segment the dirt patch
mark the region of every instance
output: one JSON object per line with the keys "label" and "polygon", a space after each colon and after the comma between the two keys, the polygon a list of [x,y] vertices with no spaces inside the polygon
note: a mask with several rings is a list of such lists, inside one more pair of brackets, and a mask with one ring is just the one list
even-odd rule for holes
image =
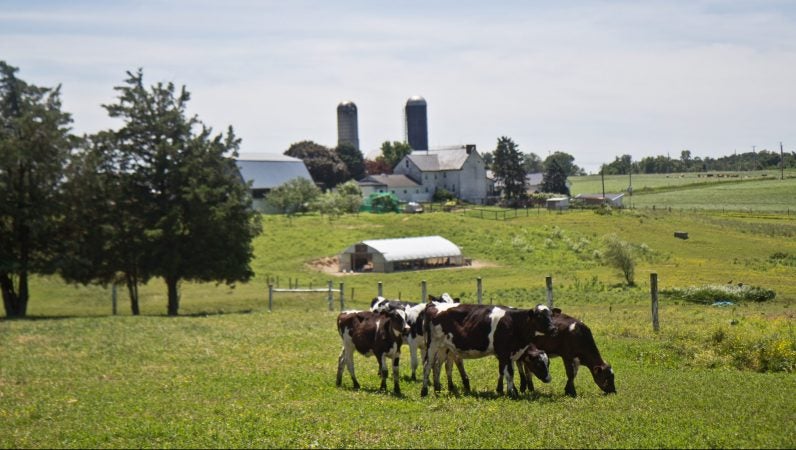
{"label": "dirt patch", "polygon": [[[333,256],[331,257],[324,257],[310,262],[305,265],[315,270],[329,275],[342,276],[359,275],[373,272],[339,272],[339,260],[337,256]],[[495,263],[483,261],[472,260],[470,265],[464,266],[456,266],[427,269],[421,269],[424,270],[437,270],[460,269],[474,269],[492,267],[499,267]]]}

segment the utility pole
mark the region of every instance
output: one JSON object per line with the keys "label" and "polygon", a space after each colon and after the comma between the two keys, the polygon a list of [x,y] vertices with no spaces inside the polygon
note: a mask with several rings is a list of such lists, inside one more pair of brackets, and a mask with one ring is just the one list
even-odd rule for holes
{"label": "utility pole", "polygon": [[780,142],[781,160],[781,180],[784,180],[784,157],[783,146],[782,142]]}
{"label": "utility pole", "polygon": [[630,197],[630,207],[632,210],[632,197],[633,193],[632,182],[632,172],[633,168],[632,163],[632,156],[629,160],[629,185],[628,190]]}
{"label": "utility pole", "polygon": [[757,146],[753,145],[753,166],[752,170],[756,170],[757,168],[757,162],[756,147]]}
{"label": "utility pole", "polygon": [[601,167],[601,171],[602,191],[602,202],[604,205],[605,201],[605,196],[604,177],[604,169],[605,165],[604,163]]}

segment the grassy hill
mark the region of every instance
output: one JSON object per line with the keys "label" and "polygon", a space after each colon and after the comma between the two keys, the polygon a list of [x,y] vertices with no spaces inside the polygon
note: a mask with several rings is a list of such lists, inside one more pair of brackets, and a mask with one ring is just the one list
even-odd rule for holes
{"label": "grassy hill", "polygon": [[[599,215],[591,211],[546,212],[504,221],[486,220],[457,213],[358,215],[331,221],[325,217],[264,217],[264,233],[256,240],[255,279],[232,288],[202,283],[182,283],[180,317],[166,317],[166,286],[157,279],[142,288],[141,317],[130,316],[123,289],[119,291],[119,315],[111,317],[110,288],[65,286],[57,277],[35,277],[31,285],[30,319],[0,321],[0,448],[169,447],[634,447],[763,447],[792,448],[796,443],[794,394],[796,390],[796,340],[792,330],[796,292],[796,216],[669,212],[658,209]],[[341,340],[333,327],[337,312],[327,310],[326,293],[278,294],[268,312],[267,283],[278,279],[281,287],[298,282],[302,287],[344,283],[346,308],[366,308],[381,280],[386,296],[418,301],[421,281],[426,281],[430,293],[448,292],[474,303],[478,276],[483,280],[485,302],[523,307],[545,302],[544,276],[553,276],[555,304],[590,325],[601,352],[617,373],[617,395],[603,396],[584,368],[576,379],[578,398],[564,397],[565,374],[560,360],[552,359],[553,382],[515,400],[494,395],[498,363],[492,358],[465,361],[475,390],[468,395],[441,394],[419,397],[420,383],[408,380],[408,357],[402,358],[402,397],[379,393],[375,360],[357,355],[356,370],[363,389],[355,392],[346,373],[342,389],[333,386]],[[340,274],[322,270],[342,249],[360,240],[437,234],[450,239],[479,264],[466,268],[380,274]],[[649,275],[657,272],[660,290],[715,284],[742,283],[774,290],[777,296],[767,303],[741,302],[727,308],[698,304],[661,295],[661,332],[651,330]],[[633,246],[636,262],[636,286],[625,286],[620,272],[601,261],[602,237],[613,232]],[[674,239],[675,230],[689,231],[690,240]]]}

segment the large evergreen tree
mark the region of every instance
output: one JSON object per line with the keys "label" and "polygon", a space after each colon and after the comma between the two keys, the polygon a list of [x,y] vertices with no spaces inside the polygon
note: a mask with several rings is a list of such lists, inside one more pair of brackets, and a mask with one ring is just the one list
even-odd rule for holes
{"label": "large evergreen tree", "polygon": [[526,193],[526,171],[523,163],[524,157],[512,139],[504,136],[498,139],[497,146],[493,153],[494,157],[492,168],[497,183],[503,184],[503,196],[510,202],[516,201],[522,198]]}
{"label": "large evergreen tree", "polygon": [[76,141],[70,133],[71,116],[61,110],[60,87],[44,88],[29,84],[15,76],[18,69],[0,60],[0,288],[7,317],[22,317],[26,316],[29,297],[28,280],[31,273],[53,273],[59,240],[58,225],[64,212],[61,187],[66,164]]}
{"label": "large evergreen tree", "polygon": [[120,170],[129,176],[125,184],[128,193],[137,204],[137,216],[145,227],[143,237],[146,273],[164,278],[168,291],[168,315],[177,315],[179,308],[179,283],[184,280],[224,282],[231,285],[238,281],[247,281],[253,274],[249,264],[253,256],[252,240],[260,231],[259,217],[252,208],[249,190],[240,180],[234,161],[240,141],[230,127],[225,134],[215,134],[194,116],[187,116],[186,109],[190,96],[184,85],[178,92],[172,83],[159,83],[147,89],[143,83],[143,73],[140,68],[136,73],[129,72],[125,84],[114,88],[119,92],[118,103],[104,106],[111,117],[121,119],[125,125],[114,133],[114,145],[121,156]]}
{"label": "large evergreen tree", "polygon": [[412,153],[412,149],[408,143],[397,141],[389,142],[391,141],[384,141],[381,146],[381,155],[377,156],[377,160],[382,160],[390,169],[388,173],[392,173],[396,165],[406,156]]}
{"label": "large evergreen tree", "polygon": [[545,169],[542,182],[541,191],[547,193],[556,193],[570,195],[570,191],[566,184],[568,173],[567,169],[561,165],[558,159],[554,158],[548,158],[545,163]]}

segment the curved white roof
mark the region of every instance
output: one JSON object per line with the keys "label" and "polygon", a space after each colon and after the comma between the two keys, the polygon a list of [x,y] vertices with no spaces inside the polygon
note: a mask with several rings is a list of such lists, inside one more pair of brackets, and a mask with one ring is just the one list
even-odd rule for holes
{"label": "curved white roof", "polygon": [[[462,256],[461,251],[459,247],[448,240],[440,236],[428,236],[424,237],[415,237],[377,240],[365,240],[360,243],[370,247],[382,254],[386,261],[400,261],[440,257],[445,257]],[[353,252],[356,246],[351,246],[343,253]]]}

